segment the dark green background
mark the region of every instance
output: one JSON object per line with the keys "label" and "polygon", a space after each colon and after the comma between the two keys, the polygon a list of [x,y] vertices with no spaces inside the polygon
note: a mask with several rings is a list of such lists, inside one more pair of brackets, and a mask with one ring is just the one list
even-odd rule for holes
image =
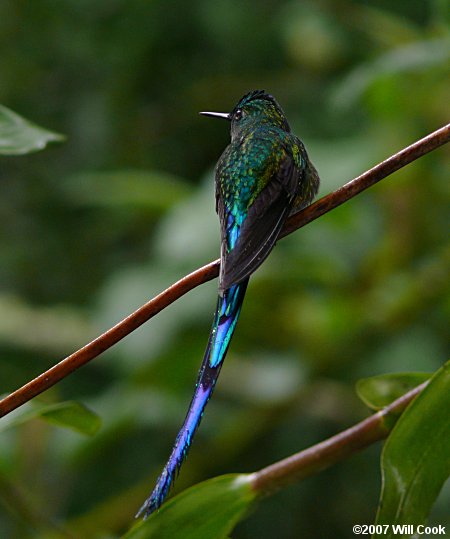
{"label": "dark green background", "polygon": [[[38,124],[67,135],[67,143],[24,157],[0,159],[0,393],[11,391],[90,340],[178,278],[219,255],[218,224],[214,214],[213,167],[229,138],[228,124],[198,116],[198,110],[229,111],[241,95],[258,87],[273,93],[284,108],[295,133],[302,138],[322,178],[321,195],[326,194],[398,150],[447,122],[449,29],[445,1],[260,1],[42,0],[31,2],[4,0],[0,3],[0,102]],[[251,281],[242,316],[219,383],[175,491],[217,474],[256,470],[350,426],[369,413],[354,393],[354,382],[362,376],[401,371],[435,371],[446,359],[448,249],[445,218],[448,170],[444,148],[416,162],[345,205],[282,241]],[[36,421],[0,434],[0,537],[47,537],[54,524],[70,532],[84,519],[90,525],[88,537],[115,537],[127,528],[165,461],[189,402],[215,306],[215,281],[193,291],[134,334],[41,397],[48,402],[79,399],[102,417],[103,427],[92,439]],[[232,535],[236,538],[349,538],[352,524],[373,523],[380,488],[379,445],[267,500]],[[449,488],[439,497],[431,522],[448,525]]]}

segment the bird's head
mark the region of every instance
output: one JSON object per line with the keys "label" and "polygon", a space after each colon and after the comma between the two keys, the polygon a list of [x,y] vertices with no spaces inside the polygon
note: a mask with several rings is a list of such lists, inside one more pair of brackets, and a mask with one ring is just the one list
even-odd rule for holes
{"label": "bird's head", "polygon": [[277,102],[274,97],[262,90],[255,90],[243,96],[234,108],[230,113],[202,112],[199,114],[227,119],[231,122],[231,132],[232,138],[239,137],[243,134],[256,128],[261,124],[270,124],[290,133],[290,128],[282,109]]}

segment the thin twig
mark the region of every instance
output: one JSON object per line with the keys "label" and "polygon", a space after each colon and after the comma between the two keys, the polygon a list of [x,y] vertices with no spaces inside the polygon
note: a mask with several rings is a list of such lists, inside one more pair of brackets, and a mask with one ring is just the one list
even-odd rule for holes
{"label": "thin twig", "polygon": [[[148,302],[116,325],[79,350],[66,358],[0,401],[0,418],[49,388],[115,344],[172,303],[194,288],[218,276],[220,260],[215,260],[184,277]],[[392,156],[338,189],[322,198],[307,208],[290,217],[280,235],[284,237],[342,204],[389,175],[427,153],[447,143],[450,139],[450,123]]]}
{"label": "thin twig", "polygon": [[252,488],[264,496],[282,488],[288,484],[302,480],[306,477],[314,475],[336,463],[362,450],[370,445],[387,437],[394,426],[398,418],[411,401],[425,388],[428,382],[424,382],[370,417],[328,439],[253,473],[251,480]]}

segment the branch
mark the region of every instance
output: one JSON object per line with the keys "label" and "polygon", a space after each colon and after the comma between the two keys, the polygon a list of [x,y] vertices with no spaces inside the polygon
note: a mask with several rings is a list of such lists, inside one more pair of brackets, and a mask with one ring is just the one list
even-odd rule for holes
{"label": "branch", "polygon": [[411,401],[424,389],[428,382],[424,382],[383,409],[357,424],[328,439],[254,473],[251,479],[252,488],[262,495],[267,495],[282,488],[288,484],[302,480],[306,477],[314,475],[327,468],[376,442],[386,438],[394,426],[401,414]]}
{"label": "branch", "polygon": [[[0,417],[2,417],[52,386],[111,347],[169,305],[194,288],[216,277],[219,272],[220,260],[215,260],[184,277],[165,290],[113,327],[83,347],[0,401]],[[279,237],[285,236],[300,228],[342,204],[389,175],[422,156],[447,143],[450,139],[450,123],[407,147],[346,184],[337,190],[323,197],[313,204],[289,218]]]}

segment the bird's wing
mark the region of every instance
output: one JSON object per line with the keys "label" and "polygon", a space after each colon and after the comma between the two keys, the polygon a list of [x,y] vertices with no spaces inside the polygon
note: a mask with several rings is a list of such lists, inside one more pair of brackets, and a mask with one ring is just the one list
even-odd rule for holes
{"label": "bird's wing", "polygon": [[[234,216],[228,211],[222,201],[218,199],[218,210],[222,225],[222,243],[221,272],[219,280],[219,291],[221,292],[242,281],[257,269],[269,254],[275,244],[282,227],[291,210],[298,187],[300,171],[295,165],[292,157],[286,153],[276,173],[257,196],[249,208],[247,215],[241,224],[233,223]],[[235,236],[230,242],[230,233]],[[231,245],[231,249],[226,246]]]}

